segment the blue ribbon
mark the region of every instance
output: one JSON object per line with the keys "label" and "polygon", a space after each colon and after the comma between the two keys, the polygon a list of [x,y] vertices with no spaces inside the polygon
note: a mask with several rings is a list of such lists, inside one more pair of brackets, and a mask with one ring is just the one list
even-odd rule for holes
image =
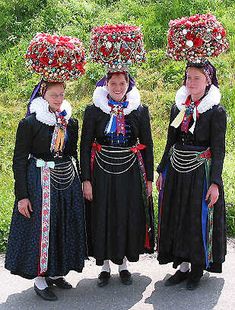
{"label": "blue ribbon", "polygon": [[207,188],[206,180],[204,180],[204,185],[202,201],[202,213],[201,217],[202,229],[202,233],[203,243],[205,258],[205,262],[207,269],[209,266],[208,256],[207,243],[207,232],[208,214],[208,205],[205,199],[206,198]]}
{"label": "blue ribbon", "polygon": [[39,168],[43,167],[47,167],[53,169],[54,169],[55,165],[55,162],[53,161],[45,161],[41,159],[37,159],[36,162],[36,167],[41,167]]}
{"label": "blue ribbon", "polygon": [[[105,128],[105,134],[109,134],[114,133],[117,131],[117,115],[115,113],[111,113],[109,122],[108,123]],[[112,109],[116,106],[123,109],[127,107],[129,102],[127,101],[121,102],[117,102],[111,99],[109,99],[108,104],[111,108]]]}
{"label": "blue ribbon", "polygon": [[67,114],[66,110],[62,110],[64,111],[59,112],[59,116],[65,117]]}

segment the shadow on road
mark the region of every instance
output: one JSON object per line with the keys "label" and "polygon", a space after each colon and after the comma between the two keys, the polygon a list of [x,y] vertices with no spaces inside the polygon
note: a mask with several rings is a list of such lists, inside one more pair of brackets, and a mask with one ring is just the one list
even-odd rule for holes
{"label": "shadow on road", "polygon": [[33,288],[26,290],[19,294],[10,295],[5,303],[0,304],[0,309],[15,309],[13,310],[21,309],[60,309],[99,310],[113,309],[118,310],[128,310],[142,299],[142,295],[146,288],[151,283],[151,279],[138,273],[133,273],[133,284],[129,286],[122,285],[117,274],[113,275],[108,286],[101,288],[97,287],[96,283],[97,279],[83,279],[79,281],[76,287],[70,290],[61,290],[54,287],[54,291],[58,297],[58,301],[54,302],[50,302],[40,299],[34,292]]}
{"label": "shadow on road", "polygon": [[194,309],[207,310],[214,309],[217,303],[222,291],[224,284],[224,279],[217,276],[211,276],[206,272],[201,280],[200,285],[195,291],[190,291],[186,290],[186,281],[180,284],[175,286],[169,287],[164,286],[164,282],[170,275],[168,274],[163,281],[159,281],[155,283],[155,288],[150,297],[145,300],[145,303],[153,306],[153,309],[162,310],[181,310]]}

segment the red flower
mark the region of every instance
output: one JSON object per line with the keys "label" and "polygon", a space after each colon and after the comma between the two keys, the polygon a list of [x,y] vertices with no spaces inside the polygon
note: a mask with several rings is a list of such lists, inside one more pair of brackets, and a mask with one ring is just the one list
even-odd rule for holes
{"label": "red flower", "polygon": [[120,54],[124,56],[129,56],[130,54],[130,49],[128,49],[121,47],[120,50]]}
{"label": "red flower", "polygon": [[185,22],[185,27],[189,29],[190,27],[191,29],[192,23],[192,22],[188,20],[188,21]]}
{"label": "red flower", "polygon": [[175,45],[174,44],[172,40],[170,39],[172,38],[168,38],[168,44],[170,48],[174,48]]}
{"label": "red flower", "polygon": [[226,32],[224,28],[222,28],[221,32],[220,32],[223,38],[224,37],[226,36]]}
{"label": "red flower", "polygon": [[187,32],[186,36],[185,36],[187,40],[194,40],[195,38],[194,34],[190,32]]}
{"label": "red flower", "polygon": [[47,41],[50,43],[54,45],[55,43],[56,45],[56,40],[52,37],[47,37]]}
{"label": "red flower", "polygon": [[204,41],[199,37],[196,37],[193,41],[195,47],[199,47],[203,45]]}
{"label": "red flower", "polygon": [[31,54],[26,57],[29,58],[36,59],[37,57],[37,55],[35,54]]}
{"label": "red flower", "polygon": [[48,65],[49,59],[48,57],[40,57],[39,60],[42,64],[47,65]]}
{"label": "red flower", "polygon": [[109,49],[105,48],[107,47],[101,46],[100,50],[105,57],[109,56],[113,50],[113,47],[112,47]]}
{"label": "red flower", "polygon": [[57,59],[53,59],[52,63],[51,64],[52,67],[56,67],[58,64]]}

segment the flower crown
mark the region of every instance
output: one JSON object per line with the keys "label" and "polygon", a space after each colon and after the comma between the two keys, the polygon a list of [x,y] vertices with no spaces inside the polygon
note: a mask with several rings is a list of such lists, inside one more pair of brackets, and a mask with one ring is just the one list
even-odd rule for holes
{"label": "flower crown", "polygon": [[92,33],[90,50],[91,58],[94,62],[97,62],[105,65],[108,71],[126,71],[131,64],[137,63],[141,63],[145,61],[145,53],[143,41],[143,35],[139,27],[135,26],[125,25],[103,25],[105,26],[96,27],[92,29]]}
{"label": "flower crown", "polygon": [[175,60],[187,60],[191,62],[200,62],[207,57],[213,57],[217,56],[228,49],[229,45],[226,38],[226,32],[221,23],[216,20],[216,17],[211,14],[198,14],[188,17],[184,17],[180,19],[171,20],[169,24],[168,36],[168,40],[167,55]]}
{"label": "flower crown", "polygon": [[51,82],[62,82],[68,80],[75,80],[81,75],[85,73],[84,66],[86,62],[85,57],[85,51],[81,42],[78,38],[73,38],[68,36],[64,36],[52,35],[45,33],[38,33],[32,40],[30,43],[25,56],[26,60],[26,64],[28,68],[32,71],[37,73],[41,75],[44,80]]}

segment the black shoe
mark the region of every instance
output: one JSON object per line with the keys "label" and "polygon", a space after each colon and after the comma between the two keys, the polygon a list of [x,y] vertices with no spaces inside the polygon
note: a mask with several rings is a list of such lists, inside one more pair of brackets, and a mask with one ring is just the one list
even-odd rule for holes
{"label": "black shoe", "polygon": [[132,280],[131,273],[127,270],[123,270],[119,272],[121,282],[125,285],[130,285],[132,284]]}
{"label": "black shoe", "polygon": [[110,272],[103,271],[99,274],[97,282],[97,285],[100,287],[106,286],[108,284],[110,277]]}
{"label": "black shoe", "polygon": [[164,284],[166,286],[172,286],[180,283],[187,279],[189,274],[189,272],[190,271],[182,272],[179,270],[177,270],[176,273],[166,280]]}
{"label": "black shoe", "polygon": [[199,275],[198,273],[197,275],[193,273],[192,274],[192,270],[189,274],[189,275],[186,286],[187,290],[194,290],[199,286],[200,280],[203,274],[203,270],[202,273]]}
{"label": "black shoe", "polygon": [[201,279],[197,280],[193,280],[189,278],[186,285],[187,290],[194,290],[199,286],[200,280]]}
{"label": "black shoe", "polygon": [[72,285],[66,281],[63,277],[61,277],[57,279],[53,279],[49,277],[46,277],[46,281],[49,287],[50,287],[54,285],[62,289],[71,289],[72,287]]}
{"label": "black shoe", "polygon": [[46,289],[40,290],[34,283],[34,289],[37,295],[41,297],[43,299],[49,301],[54,301],[58,299],[56,295],[51,291],[49,287],[44,288]]}

